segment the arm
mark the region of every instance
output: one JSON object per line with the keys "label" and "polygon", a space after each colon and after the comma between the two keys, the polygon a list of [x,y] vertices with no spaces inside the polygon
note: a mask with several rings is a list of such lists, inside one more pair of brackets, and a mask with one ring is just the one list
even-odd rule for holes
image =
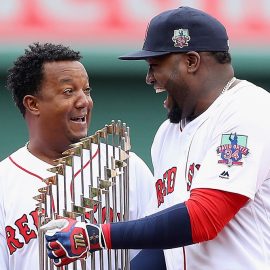
{"label": "arm", "polygon": [[[144,217],[145,216],[146,206],[149,207],[149,202],[155,194],[155,183],[154,178],[150,170],[143,160],[134,153],[130,151],[129,156],[129,220],[132,220]],[[130,254],[129,259],[133,260],[141,250],[133,250],[131,249],[129,253]],[[138,256],[136,259],[136,266],[139,261]],[[141,269],[142,266],[137,268],[137,269]]]}
{"label": "arm", "polygon": [[139,270],[137,269],[144,270],[154,269],[157,270],[166,270],[166,266],[165,261],[163,250],[159,249],[143,249],[145,250],[141,250],[135,258],[131,260],[130,265],[130,269],[133,270]]}
{"label": "arm", "polygon": [[[160,248],[164,249],[184,246],[203,241],[213,239],[244,205],[248,200],[248,198],[240,194],[208,189],[196,189],[191,191],[190,199],[184,203],[180,203],[154,214],[138,220],[117,223],[103,224],[100,226],[95,226],[91,224],[86,225],[86,230],[90,245],[85,248],[91,252],[103,248],[115,249],[122,248],[138,248],[143,249]],[[70,234],[54,233],[53,239],[46,240],[52,243],[58,242],[69,249],[75,245]],[[51,258],[58,259],[58,257],[51,256]],[[60,256],[65,256],[62,252]],[[52,253],[51,249],[48,254]],[[93,238],[98,235],[98,238]],[[66,242],[66,239],[71,240]],[[92,240],[95,239],[95,244]]]}
{"label": "arm", "polygon": [[105,224],[101,226],[105,234],[105,238],[108,245],[112,248],[160,248],[164,249],[184,246],[213,239],[235,215],[239,210],[248,200],[248,198],[240,194],[208,189],[197,189],[191,191],[191,197],[184,203],[180,203],[155,214],[132,222]]}

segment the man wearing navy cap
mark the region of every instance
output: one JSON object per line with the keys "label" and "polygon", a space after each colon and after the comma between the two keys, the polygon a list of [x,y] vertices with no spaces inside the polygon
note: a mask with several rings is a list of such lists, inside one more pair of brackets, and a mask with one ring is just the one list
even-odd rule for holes
{"label": "man wearing navy cap", "polygon": [[[163,12],[150,21],[142,50],[122,56],[121,60],[146,60],[149,66],[146,78],[146,82],[154,87],[157,93],[166,91],[168,97],[163,104],[168,111],[168,119],[160,127],[155,136],[151,150],[156,182],[156,196],[153,200],[147,217],[134,221],[107,224],[98,226],[87,224],[84,230],[82,224],[73,223],[69,220],[56,220],[46,226],[49,256],[54,259],[64,256],[73,256],[72,249],[77,250],[72,240],[77,233],[84,234],[85,248],[91,252],[96,250],[92,244],[92,238],[98,234],[99,244],[98,248],[164,249],[167,269],[174,270],[182,269],[193,270],[199,269],[208,270],[244,270],[269,269],[270,261],[270,195],[270,125],[267,124],[270,113],[270,93],[248,81],[235,79],[228,44],[228,37],[224,26],[214,18],[204,12],[188,7],[181,7],[176,9]],[[69,230],[62,228],[69,225]]]}

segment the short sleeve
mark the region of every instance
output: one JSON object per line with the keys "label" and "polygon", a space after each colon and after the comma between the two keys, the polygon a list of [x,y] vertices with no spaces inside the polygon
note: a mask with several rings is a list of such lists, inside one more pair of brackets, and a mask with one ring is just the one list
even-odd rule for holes
{"label": "short sleeve", "polygon": [[231,112],[228,107],[228,113],[222,117],[212,133],[211,137],[208,142],[206,154],[202,160],[199,171],[193,180],[192,189],[197,188],[212,188],[241,194],[253,199],[258,189],[269,176],[270,162],[270,126],[260,119],[260,115],[270,114],[269,110],[260,99],[260,104],[254,105],[253,109],[247,107],[238,111]]}

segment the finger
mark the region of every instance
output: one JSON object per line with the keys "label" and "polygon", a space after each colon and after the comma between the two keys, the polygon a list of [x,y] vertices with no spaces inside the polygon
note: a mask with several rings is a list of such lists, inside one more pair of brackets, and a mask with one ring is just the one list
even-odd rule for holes
{"label": "finger", "polygon": [[54,250],[47,250],[47,254],[50,259],[59,259],[59,257],[57,256],[55,256]]}
{"label": "finger", "polygon": [[57,241],[52,241],[54,242],[48,242],[46,246],[47,246],[47,249],[51,250],[55,250],[61,248],[61,247]]}
{"label": "finger", "polygon": [[67,255],[66,252],[62,249],[58,249],[56,250],[47,250],[48,256],[52,259],[59,259],[66,256]]}
{"label": "finger", "polygon": [[47,248],[47,252],[49,257],[52,259],[60,258],[66,256],[67,254],[67,253],[63,247],[57,242],[50,242],[46,244]]}
{"label": "finger", "polygon": [[62,266],[69,264],[77,260],[75,259],[67,258],[67,257],[65,258],[57,258],[53,260],[53,263],[57,266],[59,267]]}
{"label": "finger", "polygon": [[67,226],[68,222],[66,219],[54,219],[56,220],[52,220],[46,224],[44,224],[44,225],[40,227],[40,231],[41,230],[45,232],[49,230],[60,229],[61,229]]}
{"label": "finger", "polygon": [[47,234],[46,232],[45,237],[46,241],[48,242],[52,242],[58,239],[58,238],[57,234],[51,235],[47,235]]}

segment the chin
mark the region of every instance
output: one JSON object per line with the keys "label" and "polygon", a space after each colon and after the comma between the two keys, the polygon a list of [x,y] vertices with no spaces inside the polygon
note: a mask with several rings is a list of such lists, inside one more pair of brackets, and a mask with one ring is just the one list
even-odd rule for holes
{"label": "chin", "polygon": [[87,133],[85,133],[81,135],[73,136],[71,139],[71,143],[75,143],[79,142],[79,141],[87,136]]}
{"label": "chin", "polygon": [[173,108],[169,111],[167,116],[171,123],[179,123],[181,119],[182,113],[181,109],[177,106],[175,106],[177,105],[173,106]]}
{"label": "chin", "polygon": [[70,140],[70,144],[72,144],[76,143],[80,141],[80,138],[73,138]]}

